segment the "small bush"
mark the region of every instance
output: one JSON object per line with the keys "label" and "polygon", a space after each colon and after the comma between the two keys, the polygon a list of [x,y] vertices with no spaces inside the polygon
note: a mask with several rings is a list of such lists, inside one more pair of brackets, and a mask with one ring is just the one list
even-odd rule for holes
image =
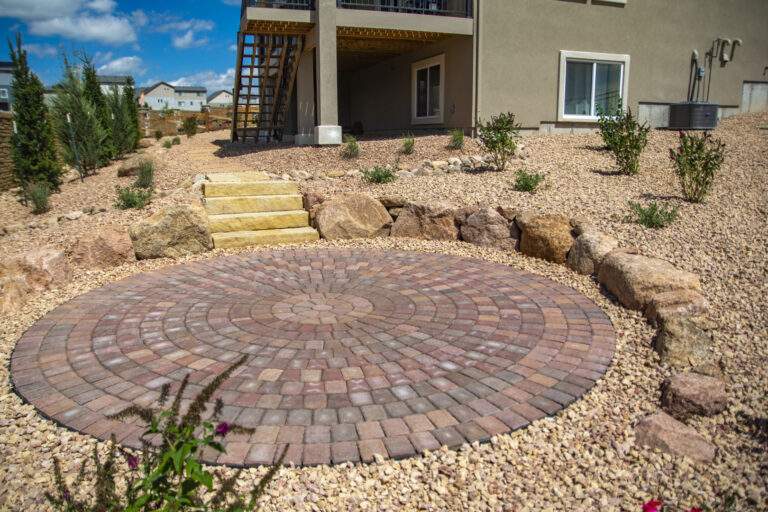
{"label": "small bush", "polygon": [[450,141],[447,147],[452,150],[459,150],[463,149],[465,140],[465,135],[463,129],[455,129],[450,131]]}
{"label": "small bush", "polygon": [[154,134],[154,138],[158,141],[163,137],[163,133],[162,131],[158,129],[159,130],[155,130]]}
{"label": "small bush", "polygon": [[375,183],[379,184],[388,183],[396,180],[397,177],[393,170],[387,167],[375,166],[371,168],[363,171],[363,176],[364,180],[370,183]]}
{"label": "small bush", "polygon": [[344,145],[341,153],[343,158],[349,159],[353,159],[358,157],[360,153],[360,148],[359,144],[357,140],[354,136],[350,135],[346,135],[344,138]]}
{"label": "small bush", "polygon": [[403,140],[401,149],[401,153],[405,155],[409,155],[413,154],[415,146],[415,141],[414,137],[410,134],[406,134]]}
{"label": "small bush", "polygon": [[537,173],[530,173],[523,169],[517,171],[516,175],[515,186],[515,191],[534,193],[544,179],[544,175]]}
{"label": "small bush", "polygon": [[491,155],[493,162],[499,170],[504,170],[510,157],[514,155],[520,135],[519,134],[520,125],[515,123],[515,115],[512,113],[502,113],[496,116],[492,116],[488,123],[480,122],[478,129],[478,136],[480,141],[483,146]]}
{"label": "small bush", "polygon": [[169,149],[172,147],[172,143],[170,139],[166,139],[163,143],[163,148],[168,149]]}
{"label": "small bush", "polygon": [[611,145],[610,148],[621,172],[626,174],[633,175],[638,173],[640,156],[647,144],[650,127],[646,124],[640,125],[634,117],[630,109],[626,111],[618,113],[614,120],[614,124],[610,130],[609,140]]}
{"label": "small bush", "polygon": [[680,145],[677,150],[670,149],[670,156],[676,167],[675,172],[679,179],[685,200],[701,204],[713,185],[715,175],[724,161],[725,155],[725,144],[718,140],[714,139],[706,132],[701,135],[680,132]]}
{"label": "small bush", "polygon": [[196,116],[192,116],[187,118],[183,121],[181,129],[181,133],[185,134],[189,138],[193,137],[197,132],[198,127],[197,120]]}
{"label": "small bush", "polygon": [[117,194],[117,198],[115,203],[115,207],[122,210],[133,209],[142,209],[151,201],[152,191],[133,187],[116,187]]}
{"label": "small bush", "polygon": [[630,201],[629,204],[631,211],[630,220],[648,228],[657,229],[663,228],[669,225],[676,220],[678,213],[677,207],[673,208],[668,208],[655,202],[651,202],[646,206]]}
{"label": "small bush", "polygon": [[620,101],[615,111],[611,112],[598,111],[598,124],[600,133],[606,148],[607,149],[612,152],[617,145],[618,120],[624,113],[624,111]]}
{"label": "small bush", "polygon": [[51,193],[51,185],[46,181],[36,181],[27,185],[25,189],[25,195],[28,201],[32,202],[32,214],[41,214],[50,210],[49,201]]}
{"label": "small bush", "polygon": [[137,188],[146,189],[152,189],[154,184],[154,174],[155,168],[153,162],[149,160],[140,161],[137,177],[133,186]]}
{"label": "small bush", "polygon": [[172,145],[179,145],[181,144],[181,140],[180,137],[176,136],[174,136],[171,141]]}

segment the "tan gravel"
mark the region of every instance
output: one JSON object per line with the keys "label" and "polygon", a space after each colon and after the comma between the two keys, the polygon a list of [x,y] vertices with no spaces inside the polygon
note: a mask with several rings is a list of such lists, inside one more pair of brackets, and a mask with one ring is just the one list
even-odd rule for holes
{"label": "tan gravel", "polygon": [[[505,263],[572,286],[597,302],[612,319],[618,334],[617,357],[604,378],[582,399],[553,418],[541,420],[520,432],[495,438],[491,444],[469,446],[459,452],[441,451],[419,458],[368,465],[293,469],[284,467],[271,487],[263,510],[620,510],[637,511],[645,500],[658,496],[678,508],[707,505],[717,508],[723,495],[737,496],[736,510],[765,510],[768,506],[768,449],[750,429],[747,418],[768,418],[768,309],[764,303],[768,286],[768,133],[757,128],[768,121],[768,114],[729,118],[715,134],[729,144],[728,160],[706,205],[683,205],[666,154],[676,134],[655,131],[637,177],[604,175],[613,165],[608,157],[592,148],[598,144],[597,135],[537,136],[526,139],[531,155],[526,167],[547,173],[548,188],[532,196],[511,191],[513,172],[410,178],[383,186],[371,186],[352,179],[304,182],[303,187],[328,191],[365,189],[375,193],[397,193],[419,200],[447,199],[456,204],[500,204],[583,215],[627,245],[637,245],[647,254],[663,257],[699,274],[716,324],[715,345],[724,358],[730,396],[726,413],[693,420],[690,425],[719,448],[715,462],[707,467],[634,447],[632,427],[640,417],[659,408],[659,386],[668,373],[649,346],[654,332],[638,314],[621,308],[602,295],[596,283],[565,268],[514,254],[459,243],[385,239],[330,243],[322,241],[311,245],[376,247],[456,254]],[[108,271],[83,271],[71,285],[34,298],[18,315],[0,319],[0,474],[0,510],[45,510],[41,494],[51,483],[51,456],[57,454],[71,471],[97,442],[44,420],[9,389],[8,362],[13,345],[24,330],[53,307],[85,291],[124,276],[175,263],[169,259],[127,264]],[[166,190],[174,190],[201,170],[194,162],[218,162],[198,149],[204,142],[210,149],[223,132],[200,135],[158,156],[168,166]],[[681,205],[680,219],[666,230],[650,231],[624,221],[627,199],[642,199],[651,193],[662,201]],[[305,149],[275,149],[223,159],[223,164],[241,168],[257,167],[256,162],[272,162],[283,151],[283,167],[305,162],[315,150]],[[56,239],[58,232],[46,228],[2,238],[16,247]],[[99,220],[99,215],[62,224],[55,229],[79,229]],[[111,210],[100,217],[126,223],[134,212],[117,214]],[[251,468],[241,482],[243,489],[265,470]],[[160,200],[182,200],[186,194],[180,190]],[[225,252],[217,251],[189,259],[209,258]]]}

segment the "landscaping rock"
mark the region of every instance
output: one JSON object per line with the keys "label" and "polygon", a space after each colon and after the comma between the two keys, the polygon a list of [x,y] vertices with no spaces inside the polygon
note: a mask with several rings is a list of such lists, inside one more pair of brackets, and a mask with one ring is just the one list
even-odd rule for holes
{"label": "landscaping rock", "polygon": [[576,239],[568,255],[567,261],[570,268],[581,274],[590,275],[597,273],[599,267],[606,255],[615,249],[618,245],[618,240],[601,232],[592,229],[588,229],[580,234]]}
{"label": "landscaping rock", "polygon": [[669,378],[663,383],[661,403],[665,411],[677,419],[683,421],[694,415],[712,416],[725,410],[727,403],[727,396],[725,383],[720,379],[696,373],[680,373]]}
{"label": "landscaping rock", "polygon": [[408,204],[401,212],[393,226],[391,232],[391,236],[417,238],[431,240],[456,240],[458,236],[458,229],[455,222],[454,211],[450,206],[443,204],[428,205],[422,204]]}
{"label": "landscaping rock", "polygon": [[708,302],[704,296],[697,291],[685,289],[659,293],[653,296],[643,312],[650,322],[662,323],[664,319],[676,316],[700,316],[706,313],[709,308]]}
{"label": "landscaping rock", "polygon": [[138,144],[140,148],[147,148],[151,147],[156,143],[155,139],[151,138],[143,138],[139,140],[139,144]]}
{"label": "landscaping rock", "polygon": [[64,252],[58,249],[50,247],[43,247],[23,254],[11,263],[11,268],[17,269],[18,273],[23,274],[27,283],[32,289],[40,291],[66,283],[72,278],[71,268]]}
{"label": "landscaping rock", "polygon": [[19,310],[23,304],[27,301],[32,290],[22,274],[3,275],[1,268],[0,270],[0,314],[9,314]]}
{"label": "landscaping rock", "polygon": [[134,251],[130,236],[127,231],[114,227],[108,226],[92,234],[78,238],[72,250],[71,259],[78,265],[89,268],[106,268],[134,260]]}
{"label": "landscaping rock", "polygon": [[697,275],[678,269],[670,263],[664,260],[635,254],[619,249],[611,252],[604,258],[598,272],[598,280],[613,294],[617,297],[620,303],[631,309],[642,310],[652,299],[657,293],[679,290],[700,290],[700,282]]}
{"label": "landscaping rock", "polygon": [[573,239],[571,235],[571,226],[568,218],[559,214],[545,214],[541,215],[521,214],[516,216],[515,220],[521,231],[520,250],[523,254],[553,262],[562,264],[566,262],[567,255],[573,244]]}
{"label": "landscaping rock", "polygon": [[487,207],[476,211],[470,215],[462,222],[460,230],[461,238],[467,242],[482,246],[490,246],[508,250],[514,250],[518,242],[517,238],[512,238],[512,232],[509,221],[506,219],[493,208]]}
{"label": "landscaping rock", "polygon": [[496,208],[497,212],[510,222],[515,223],[515,228],[520,229],[515,222],[516,216],[523,213],[518,209],[504,206],[500,206]]}
{"label": "landscaping rock", "polygon": [[383,196],[378,198],[378,199],[386,209],[393,208],[401,208],[405,206],[408,202],[404,197],[400,196]]}
{"label": "landscaping rock", "polygon": [[314,222],[322,238],[332,240],[337,239],[368,238],[386,236],[393,221],[386,209],[379,201],[365,194],[348,194],[324,202],[317,207],[314,216]]}
{"label": "landscaping rock", "polygon": [[120,166],[117,171],[117,177],[130,177],[137,176],[141,165],[143,162],[148,161],[148,158],[143,156],[135,156],[124,161]]}
{"label": "landscaping rock", "polygon": [[309,212],[310,212],[310,218],[313,218],[313,209],[321,204],[326,200],[326,196],[319,192],[311,191],[303,194],[303,208]]}
{"label": "landscaping rock", "polygon": [[659,411],[642,419],[635,428],[636,444],[640,446],[647,446],[677,456],[684,456],[700,463],[709,463],[714,459],[716,450],[715,446],[708,442],[695,430],[662,411]]}
{"label": "landscaping rock", "polygon": [[206,215],[201,207],[183,204],[168,207],[161,210],[150,217],[130,226],[129,233],[137,259],[145,259],[165,257],[177,257],[204,252],[213,249],[213,244]]}
{"label": "landscaping rock", "polygon": [[704,330],[695,319],[688,317],[671,317],[663,322],[655,339],[654,348],[661,358],[662,363],[678,368],[696,367],[710,365],[717,366],[717,361],[713,350],[711,334]]}

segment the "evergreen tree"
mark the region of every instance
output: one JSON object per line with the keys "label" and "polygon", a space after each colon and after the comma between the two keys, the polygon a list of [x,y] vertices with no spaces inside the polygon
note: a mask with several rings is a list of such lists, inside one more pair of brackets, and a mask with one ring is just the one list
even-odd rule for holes
{"label": "evergreen tree", "polygon": [[16,129],[11,137],[12,155],[15,175],[19,185],[25,188],[33,182],[46,182],[53,188],[57,190],[61,182],[61,167],[57,159],[53,132],[44,99],[44,89],[41,82],[28,66],[27,53],[22,47],[21,35],[17,32],[15,49],[10,39],[9,45],[13,68],[12,88],[14,92],[14,118]]}
{"label": "evergreen tree", "polygon": [[141,134],[139,124],[138,104],[135,95],[135,84],[133,78],[129,76],[128,82],[124,88],[122,97],[123,107],[126,111],[130,125],[130,132],[132,136],[132,141],[131,150],[137,149]]}
{"label": "evergreen tree", "polygon": [[76,167],[82,178],[95,172],[102,164],[105,141],[107,137],[106,131],[99,119],[96,107],[92,103],[86,93],[84,81],[80,78],[77,68],[73,66],[65,59],[65,76],[61,83],[55,87],[56,95],[52,108],[55,130],[62,147],[62,152],[66,162]]}
{"label": "evergreen tree", "polygon": [[102,148],[102,156],[101,165],[105,165],[116,155],[117,151],[115,142],[112,133],[113,120],[111,116],[112,113],[99,83],[97,73],[94,65],[90,58],[84,53],[80,58],[82,62],[82,79],[84,86],[85,96],[91,103],[95,109],[97,118],[101,124],[106,134],[106,138]]}
{"label": "evergreen tree", "polygon": [[129,124],[128,114],[123,103],[122,96],[118,91],[116,86],[112,86],[111,91],[105,95],[106,102],[111,115],[111,123],[110,130],[111,132],[115,156],[120,157],[133,149],[133,139],[132,128]]}

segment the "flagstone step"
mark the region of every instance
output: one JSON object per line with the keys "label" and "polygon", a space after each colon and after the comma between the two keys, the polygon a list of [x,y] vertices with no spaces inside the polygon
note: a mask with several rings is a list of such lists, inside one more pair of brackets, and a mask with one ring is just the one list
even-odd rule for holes
{"label": "flagstone step", "polygon": [[318,232],[314,229],[310,227],[293,228],[275,229],[252,231],[243,231],[223,233],[215,233],[212,235],[215,248],[234,248],[258,245],[269,245],[285,243],[294,243],[318,240],[319,236]]}
{"label": "flagstone step", "polygon": [[229,214],[209,215],[209,220],[210,228],[212,233],[223,233],[241,231],[250,231],[267,230],[287,228],[307,227],[309,223],[309,215],[307,211],[303,210],[289,210],[291,211],[268,212],[256,212]]}
{"label": "flagstone step", "polygon": [[224,172],[208,173],[207,177],[210,182],[246,182],[263,181],[269,179],[266,173],[259,171],[249,171],[245,172]]}
{"label": "flagstone step", "polygon": [[231,182],[206,182],[204,185],[204,193],[206,197],[248,196],[277,195],[296,194],[299,190],[296,182],[276,180],[278,181]]}
{"label": "flagstone step", "polygon": [[267,212],[301,210],[303,207],[302,196],[299,194],[279,194],[277,195],[267,195],[216,197],[206,198],[205,203],[206,212],[210,215]]}

